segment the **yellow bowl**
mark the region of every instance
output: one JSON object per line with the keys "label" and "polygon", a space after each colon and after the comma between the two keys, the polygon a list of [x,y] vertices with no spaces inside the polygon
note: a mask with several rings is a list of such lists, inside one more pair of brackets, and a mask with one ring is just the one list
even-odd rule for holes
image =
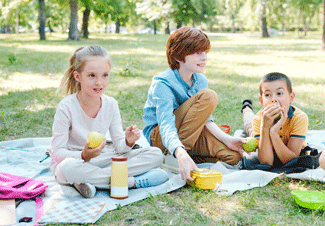
{"label": "yellow bowl", "polygon": [[221,172],[216,171],[208,169],[201,169],[203,170],[202,174],[201,172],[191,171],[191,175],[194,180],[195,181],[188,183],[191,185],[199,188],[204,190],[211,189],[215,189],[217,185],[222,183],[222,176],[223,176]]}

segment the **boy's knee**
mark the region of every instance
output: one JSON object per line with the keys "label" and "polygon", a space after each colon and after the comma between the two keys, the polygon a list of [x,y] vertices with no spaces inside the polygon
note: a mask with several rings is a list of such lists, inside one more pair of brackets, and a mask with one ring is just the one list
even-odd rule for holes
{"label": "boy's knee", "polygon": [[198,92],[203,98],[204,98],[207,103],[208,104],[212,106],[216,107],[218,102],[218,96],[216,92],[210,89],[203,89]]}

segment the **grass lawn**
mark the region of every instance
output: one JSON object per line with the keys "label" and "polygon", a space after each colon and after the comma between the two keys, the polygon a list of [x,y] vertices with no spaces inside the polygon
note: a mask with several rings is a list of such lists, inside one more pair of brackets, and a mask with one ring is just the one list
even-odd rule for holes
{"label": "grass lawn", "polygon": [[[107,49],[111,56],[113,65],[110,81],[106,93],[118,100],[122,116],[124,128],[134,123],[142,130],[144,126],[142,120],[143,108],[152,77],[165,70],[168,66],[165,54],[167,35],[133,35],[97,34],[90,35],[90,39],[77,42],[67,41],[67,34],[47,34],[47,41],[38,41],[38,34],[0,34],[0,141],[31,137],[51,137],[51,129],[56,106],[64,95],[55,93],[61,78],[68,65],[68,60],[77,47],[97,44]],[[258,101],[260,78],[267,73],[277,71],[284,73],[291,78],[296,96],[294,104],[309,115],[309,129],[325,129],[325,52],[320,50],[321,44],[321,34],[315,33],[300,39],[293,34],[287,33],[288,35],[264,39],[249,34],[224,36],[210,35],[212,48],[208,56],[208,64],[204,73],[209,80],[209,87],[219,94],[219,103],[213,115],[217,124],[227,124],[231,126],[231,134],[238,129],[243,129],[240,110],[242,98],[252,98],[255,112],[261,107]],[[155,196],[105,214],[95,225],[324,225],[324,211],[310,211],[298,207],[290,195],[290,191],[295,189],[306,190],[325,190],[323,183],[294,180],[287,178],[283,180],[274,180],[268,186],[237,193],[229,197],[219,196],[210,191],[204,191],[187,186],[171,193]]]}

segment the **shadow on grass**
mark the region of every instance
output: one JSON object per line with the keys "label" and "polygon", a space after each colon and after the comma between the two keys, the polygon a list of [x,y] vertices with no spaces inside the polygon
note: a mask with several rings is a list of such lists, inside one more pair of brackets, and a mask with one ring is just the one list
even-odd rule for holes
{"label": "shadow on grass", "polygon": [[0,141],[29,137],[46,137],[51,136],[51,130],[56,107],[57,104],[61,98],[55,94],[55,88],[48,88],[46,89],[35,89],[28,91],[24,91],[10,92],[6,95],[0,96],[0,107],[1,111],[0,122]]}

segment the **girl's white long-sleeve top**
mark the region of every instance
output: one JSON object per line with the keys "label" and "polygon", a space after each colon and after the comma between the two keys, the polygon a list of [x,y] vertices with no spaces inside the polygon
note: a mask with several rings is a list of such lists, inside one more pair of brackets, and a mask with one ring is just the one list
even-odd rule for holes
{"label": "girl's white long-sleeve top", "polygon": [[70,157],[72,158],[81,159],[81,154],[87,139],[88,132],[97,132],[105,136],[109,133],[113,142],[114,149],[118,153],[124,153],[129,151],[132,147],[127,146],[125,140],[125,134],[123,130],[121,117],[117,101],[113,98],[105,95],[101,95],[102,105],[96,117],[94,118],[88,117],[81,107],[75,93],[68,96],[61,100],[57,107],[52,130],[52,141],[50,150],[51,162],[50,166],[53,173],[55,170],[56,166],[66,158]]}

